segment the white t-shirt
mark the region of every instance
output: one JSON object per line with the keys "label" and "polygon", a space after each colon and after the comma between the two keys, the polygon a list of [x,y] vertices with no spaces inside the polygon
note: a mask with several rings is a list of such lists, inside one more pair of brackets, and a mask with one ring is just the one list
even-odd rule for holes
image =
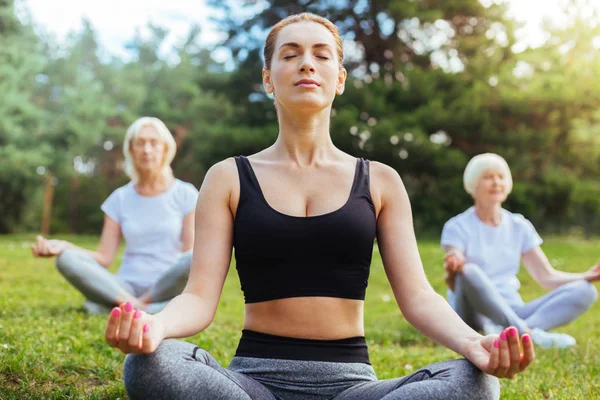
{"label": "white t-shirt", "polygon": [[[520,214],[514,214],[502,208],[500,225],[494,227],[484,224],[477,215],[474,207],[470,207],[468,210],[450,219],[444,226],[441,239],[441,245],[454,247],[462,251],[466,259],[465,263],[472,263],[478,265],[494,284],[501,294],[508,300],[519,300],[518,291],[520,283],[516,276],[520,268],[521,258],[523,254],[542,244],[542,240],[531,223]],[[449,289],[448,294],[450,304],[453,304],[453,293]]]}
{"label": "white t-shirt", "polygon": [[121,266],[117,274],[121,279],[137,288],[147,289],[152,286],[161,275],[177,261],[182,251],[181,235],[184,217],[195,209],[198,192],[192,184],[175,179],[173,184],[164,193],[150,197],[141,195],[137,193],[132,182],[115,190],[101,206],[102,211],[120,225],[126,244]]}

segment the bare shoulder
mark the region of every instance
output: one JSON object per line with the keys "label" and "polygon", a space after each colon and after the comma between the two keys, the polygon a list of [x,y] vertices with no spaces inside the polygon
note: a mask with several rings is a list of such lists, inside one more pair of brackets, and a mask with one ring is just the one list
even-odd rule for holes
{"label": "bare shoulder", "polygon": [[203,186],[206,184],[214,185],[217,184],[226,186],[237,182],[238,178],[237,168],[236,163],[234,158],[228,158],[211,166],[207,172],[205,176]]}
{"label": "bare shoulder", "polygon": [[370,164],[371,175],[371,179],[374,183],[383,185],[394,184],[401,184],[402,182],[400,177],[397,171],[391,167],[385,164],[375,161],[371,161]]}
{"label": "bare shoulder", "polygon": [[202,183],[201,192],[212,191],[223,194],[229,194],[235,190],[239,190],[239,181],[236,163],[234,158],[228,158],[213,165],[207,172]]}
{"label": "bare shoulder", "polygon": [[376,209],[377,216],[386,204],[397,201],[405,196],[406,192],[401,178],[397,171],[388,165],[374,161],[370,161],[370,181],[371,196]]}

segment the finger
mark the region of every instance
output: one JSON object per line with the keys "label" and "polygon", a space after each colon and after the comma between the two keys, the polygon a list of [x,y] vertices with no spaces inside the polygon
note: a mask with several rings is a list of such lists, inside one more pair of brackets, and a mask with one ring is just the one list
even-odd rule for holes
{"label": "finger", "polygon": [[31,249],[32,253],[36,258],[38,255],[37,248],[35,244],[31,244]]}
{"label": "finger", "polygon": [[40,254],[47,255],[48,253],[48,244],[46,240],[45,239],[41,239],[39,243],[39,247],[41,248],[40,252],[42,253]]}
{"label": "finger", "polygon": [[156,349],[154,349],[154,344],[151,335],[151,329],[149,324],[144,324],[142,330],[143,331],[142,336],[142,352],[147,354],[152,352]]}
{"label": "finger", "polygon": [[451,265],[450,263],[446,262],[444,262],[444,268],[446,272],[452,272]]}
{"label": "finger", "polygon": [[134,312],[133,311],[133,306],[131,302],[126,302],[122,310],[121,318],[119,328],[119,337],[120,347],[123,351],[127,348],[130,334],[130,330]]}
{"label": "finger", "polygon": [[486,371],[487,372],[491,374],[495,374],[497,369],[498,369],[500,356],[500,352],[499,345],[500,347],[499,339],[498,337],[494,339],[492,347],[490,351],[490,356],[488,364]]}
{"label": "finger", "polygon": [[111,312],[108,318],[107,325],[105,331],[105,337],[107,341],[111,347],[116,347],[118,343],[118,328],[120,319],[121,311],[118,307],[114,307]]}
{"label": "finger", "polygon": [[523,355],[521,359],[520,366],[520,371],[523,371],[535,358],[535,351],[533,342],[529,334],[524,334],[522,337],[523,351]]}
{"label": "finger", "polygon": [[519,336],[517,329],[514,327],[510,327],[506,330],[508,338],[509,355],[510,365],[509,369],[507,372],[507,378],[512,379],[515,374],[519,372],[519,370],[521,359]]}
{"label": "finger", "polygon": [[36,238],[36,242],[35,245],[37,253],[41,255],[43,250],[43,240],[42,236],[38,235]]}
{"label": "finger", "polygon": [[140,351],[142,347],[142,336],[142,313],[140,309],[136,309],[134,313],[131,325],[128,344],[134,351]]}
{"label": "finger", "polygon": [[496,377],[505,377],[508,370],[510,366],[510,359],[509,348],[507,339],[508,339],[506,330],[503,330],[500,335],[499,358],[499,365],[497,369]]}

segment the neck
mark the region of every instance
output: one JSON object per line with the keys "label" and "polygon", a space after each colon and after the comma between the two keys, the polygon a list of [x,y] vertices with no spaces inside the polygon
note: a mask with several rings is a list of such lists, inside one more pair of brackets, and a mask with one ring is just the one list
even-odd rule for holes
{"label": "neck", "polygon": [[159,189],[157,190],[165,189],[168,187],[172,179],[165,177],[159,172],[153,172],[155,171],[147,172],[146,171],[142,172],[138,171],[138,180],[135,186],[140,189]]}
{"label": "neck", "polygon": [[500,225],[501,219],[501,203],[485,203],[475,200],[475,210],[477,215],[482,222],[487,225],[496,226]]}
{"label": "neck", "polygon": [[310,165],[319,160],[327,158],[336,153],[337,149],[332,142],[329,130],[330,124],[330,116],[331,106],[317,112],[294,113],[278,104],[279,135],[273,147],[275,152],[299,165]]}

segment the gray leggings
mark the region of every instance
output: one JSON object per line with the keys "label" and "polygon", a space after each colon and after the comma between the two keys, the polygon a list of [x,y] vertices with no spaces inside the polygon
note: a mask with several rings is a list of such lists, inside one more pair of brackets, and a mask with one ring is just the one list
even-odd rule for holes
{"label": "gray leggings", "polygon": [[454,399],[486,400],[499,398],[500,391],[498,379],[482,372],[465,359],[440,362],[421,369],[405,377],[383,381],[378,381],[372,366],[368,364],[239,357],[234,357],[228,368],[224,368],[206,351],[190,343],[171,339],[163,341],[155,352],[148,355],[128,355],[125,362],[124,378],[127,391],[131,399],[151,399],[270,400],[335,400]]}
{"label": "gray leggings", "polygon": [[[124,291],[135,297],[141,296],[148,288],[136,286],[120,279],[98,263],[95,259],[85,252],[77,249],[66,249],[56,259],[56,265],[59,272],[77,289],[88,299],[98,304],[110,307],[114,304],[118,294]],[[163,302],[171,299],[181,293],[187,283],[191,261],[192,251],[183,254],[176,263],[163,274],[152,288],[150,298],[153,303]]]}
{"label": "gray leggings", "polygon": [[476,264],[465,264],[462,272],[457,275],[455,285],[455,296],[454,309],[465,322],[475,329],[481,329],[485,317],[494,323],[503,327],[514,326],[521,332],[527,329],[538,328],[544,330],[549,330],[567,324],[588,310],[598,297],[597,291],[594,285],[584,280],[575,281],[562,285],[541,297],[525,304],[517,293],[517,298],[505,298],[498,291],[487,275]]}

